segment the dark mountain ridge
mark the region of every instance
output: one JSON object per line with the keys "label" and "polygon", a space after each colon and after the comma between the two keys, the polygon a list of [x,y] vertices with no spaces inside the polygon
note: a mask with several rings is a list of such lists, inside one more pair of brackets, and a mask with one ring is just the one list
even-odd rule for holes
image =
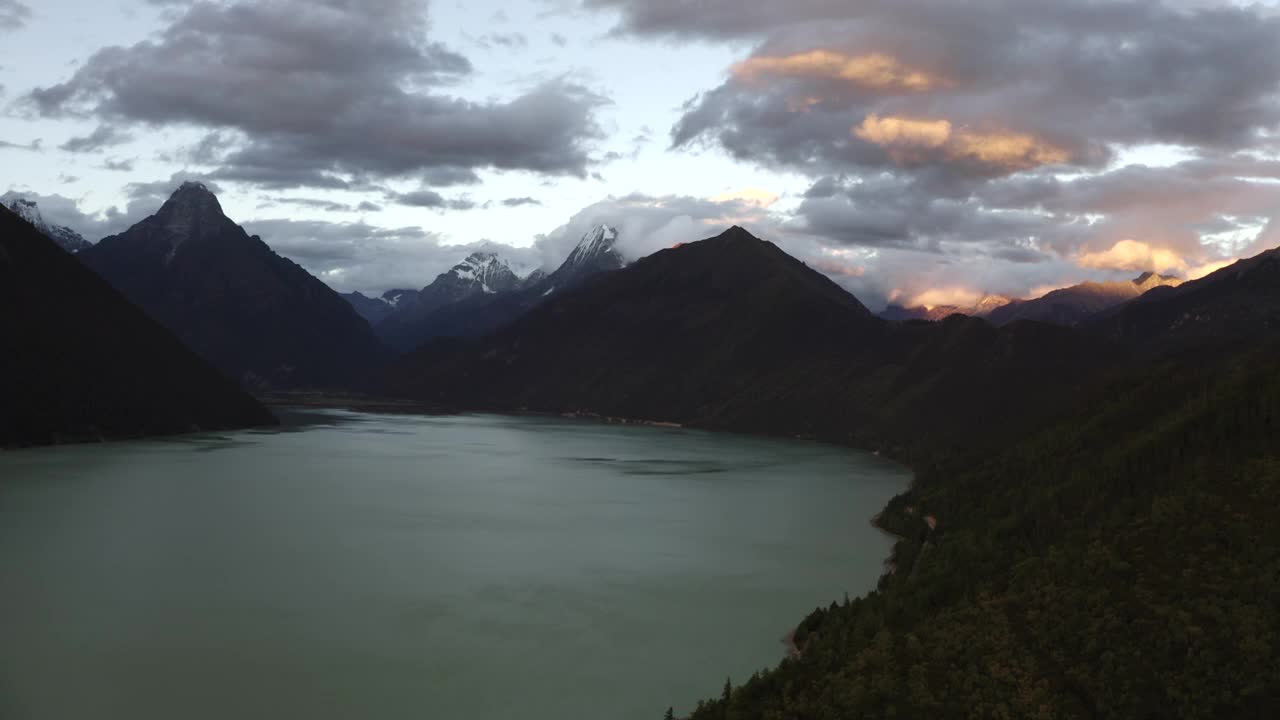
{"label": "dark mountain ridge", "polygon": [[991,311],[987,316],[993,324],[1002,325],[1019,320],[1032,320],[1070,326],[1074,326],[1099,313],[1137,298],[1150,290],[1160,287],[1175,287],[1183,282],[1178,278],[1147,272],[1129,281],[1105,282],[1088,282],[1052,291],[1039,298],[1015,301]]}
{"label": "dark mountain ridge", "polygon": [[5,341],[5,351],[0,353],[0,446],[139,437],[146,435],[274,424],[275,418],[233,382],[214,370],[102,279],[18,216],[0,207],[0,335]]}
{"label": "dark mountain ridge", "polygon": [[79,255],[86,263],[208,361],[233,378],[251,387],[323,387],[344,385],[379,361],[383,352],[369,325],[341,296],[293,262],[273,252],[258,236],[251,236],[224,215],[216,197],[199,183],[184,183],[157,212],[121,234],[109,237]]}
{"label": "dark mountain ridge", "polygon": [[1082,325],[1086,330],[1116,342],[1144,349],[1148,352],[1162,352],[1183,348],[1215,348],[1222,345],[1251,345],[1268,338],[1280,337],[1280,247],[1234,263],[1202,278],[1172,287],[1157,287],[1134,300],[1091,317]]}
{"label": "dark mountain ridge", "polygon": [[[957,316],[942,323],[895,326],[874,316],[852,295],[780,249],[736,227],[719,236],[656,253],[621,270],[597,275],[570,292],[555,295],[487,338],[431,343],[394,365],[385,388],[390,392],[461,408],[503,411],[579,412],[774,434],[805,434],[872,447],[910,447],[1000,436],[998,431],[1028,413],[1054,407],[1076,381],[1113,356],[1115,350],[1067,329],[1031,323],[997,329],[982,320]],[[1052,373],[1057,382],[1044,383],[1045,373]]]}

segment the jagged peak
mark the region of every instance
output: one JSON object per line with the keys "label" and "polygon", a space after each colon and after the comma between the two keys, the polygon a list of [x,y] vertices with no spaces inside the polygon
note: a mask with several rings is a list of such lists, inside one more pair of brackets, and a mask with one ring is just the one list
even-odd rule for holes
{"label": "jagged peak", "polygon": [[565,261],[565,265],[571,267],[601,256],[610,254],[618,255],[615,246],[619,233],[614,227],[601,223],[594,226],[584,234]]}
{"label": "jagged peak", "polygon": [[54,224],[46,221],[38,205],[37,201],[10,193],[0,198],[0,203],[7,207],[24,220],[29,223],[65,250],[74,254],[90,246],[88,242],[76,231],[68,227]]}
{"label": "jagged peak", "polygon": [[1132,280],[1133,285],[1141,289],[1148,289],[1160,286],[1175,286],[1180,285],[1183,281],[1178,277],[1159,274],[1151,271],[1143,273],[1136,278]]}

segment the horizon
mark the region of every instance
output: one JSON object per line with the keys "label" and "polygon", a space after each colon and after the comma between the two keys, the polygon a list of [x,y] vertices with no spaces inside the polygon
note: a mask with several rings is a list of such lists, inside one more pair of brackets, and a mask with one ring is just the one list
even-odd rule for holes
{"label": "horizon", "polygon": [[[1030,298],[1085,281],[1123,281],[1148,271],[1191,279],[1280,243],[1280,74],[1265,49],[1280,40],[1278,5],[1166,2],[1042,3],[1010,11],[988,1],[958,14],[927,0],[884,6],[803,2],[788,11],[758,10],[733,17],[719,3],[664,11],[639,0],[450,5],[407,0],[246,3],[130,1],[125,9],[6,0],[0,4],[0,32],[13,51],[0,72],[1,193],[35,199],[45,217],[96,241],[144,218],[185,178],[208,183],[237,223],[341,292],[420,288],[476,249],[496,248],[521,267],[554,265],[597,222],[617,227],[630,259],[740,223],[831,278],[868,305],[972,305],[988,295]],[[1054,58],[1070,58],[1070,73],[1053,66]]]}

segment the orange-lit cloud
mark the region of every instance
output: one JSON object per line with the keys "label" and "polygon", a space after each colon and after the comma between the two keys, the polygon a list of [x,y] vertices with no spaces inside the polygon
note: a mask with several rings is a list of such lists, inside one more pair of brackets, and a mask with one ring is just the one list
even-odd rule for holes
{"label": "orange-lit cloud", "polygon": [[1095,269],[1133,271],[1143,272],[1148,271],[1185,274],[1189,269],[1188,263],[1176,252],[1131,239],[1126,239],[1118,242],[1108,250],[1083,253],[1076,258],[1076,262],[1083,267]]}
{"label": "orange-lit cloud", "polygon": [[1146,272],[1151,271],[1177,275],[1187,280],[1195,280],[1235,263],[1237,258],[1210,261],[1197,264],[1168,249],[1153,246],[1148,243],[1127,239],[1118,242],[1108,250],[1081,254],[1075,259],[1078,264],[1087,268]]}
{"label": "orange-lit cloud", "polygon": [[924,119],[871,114],[851,130],[854,136],[886,148],[894,161],[900,164],[915,164],[939,157],[954,161],[976,161],[985,165],[1012,171],[1071,161],[1071,153],[1033,135],[1004,131],[982,132],[956,127],[946,119]]}
{"label": "orange-lit cloud", "polygon": [[1185,279],[1189,281],[1199,279],[1236,262],[1236,259],[1228,259],[1226,260],[1220,260],[1189,268],[1185,273]]}
{"label": "orange-lit cloud", "polygon": [[904,306],[911,307],[922,306],[931,310],[936,307],[943,306],[952,306],[964,308],[975,307],[987,294],[969,287],[940,287],[926,290],[913,295]]}
{"label": "orange-lit cloud", "polygon": [[760,208],[766,208],[774,204],[781,196],[777,193],[760,187],[748,187],[737,190],[725,192],[707,199],[713,202],[726,202],[737,201],[749,206]]}
{"label": "orange-lit cloud", "polygon": [[948,85],[948,81],[924,70],[906,65],[890,55],[879,53],[852,55],[826,50],[814,50],[790,55],[753,57],[733,65],[732,70],[733,76],[746,81],[758,81],[768,77],[792,77],[836,80],[873,90],[904,92],[922,92]]}

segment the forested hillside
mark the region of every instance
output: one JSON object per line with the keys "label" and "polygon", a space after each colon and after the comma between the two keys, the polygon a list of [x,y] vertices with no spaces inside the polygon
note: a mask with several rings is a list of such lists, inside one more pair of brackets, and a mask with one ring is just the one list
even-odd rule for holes
{"label": "forested hillside", "polygon": [[1200,357],[1165,360],[1158,368],[1116,375],[1095,386],[1079,414],[998,455],[982,458],[942,457],[919,469],[914,489],[891,502],[880,523],[903,537],[878,592],[813,612],[796,631],[800,656],[752,678],[723,697],[699,706],[692,718],[854,718],[858,717],[1161,718],[1273,717],[1280,704],[1280,616],[1280,529],[1273,517],[1280,480],[1280,376],[1275,347],[1208,362]]}

